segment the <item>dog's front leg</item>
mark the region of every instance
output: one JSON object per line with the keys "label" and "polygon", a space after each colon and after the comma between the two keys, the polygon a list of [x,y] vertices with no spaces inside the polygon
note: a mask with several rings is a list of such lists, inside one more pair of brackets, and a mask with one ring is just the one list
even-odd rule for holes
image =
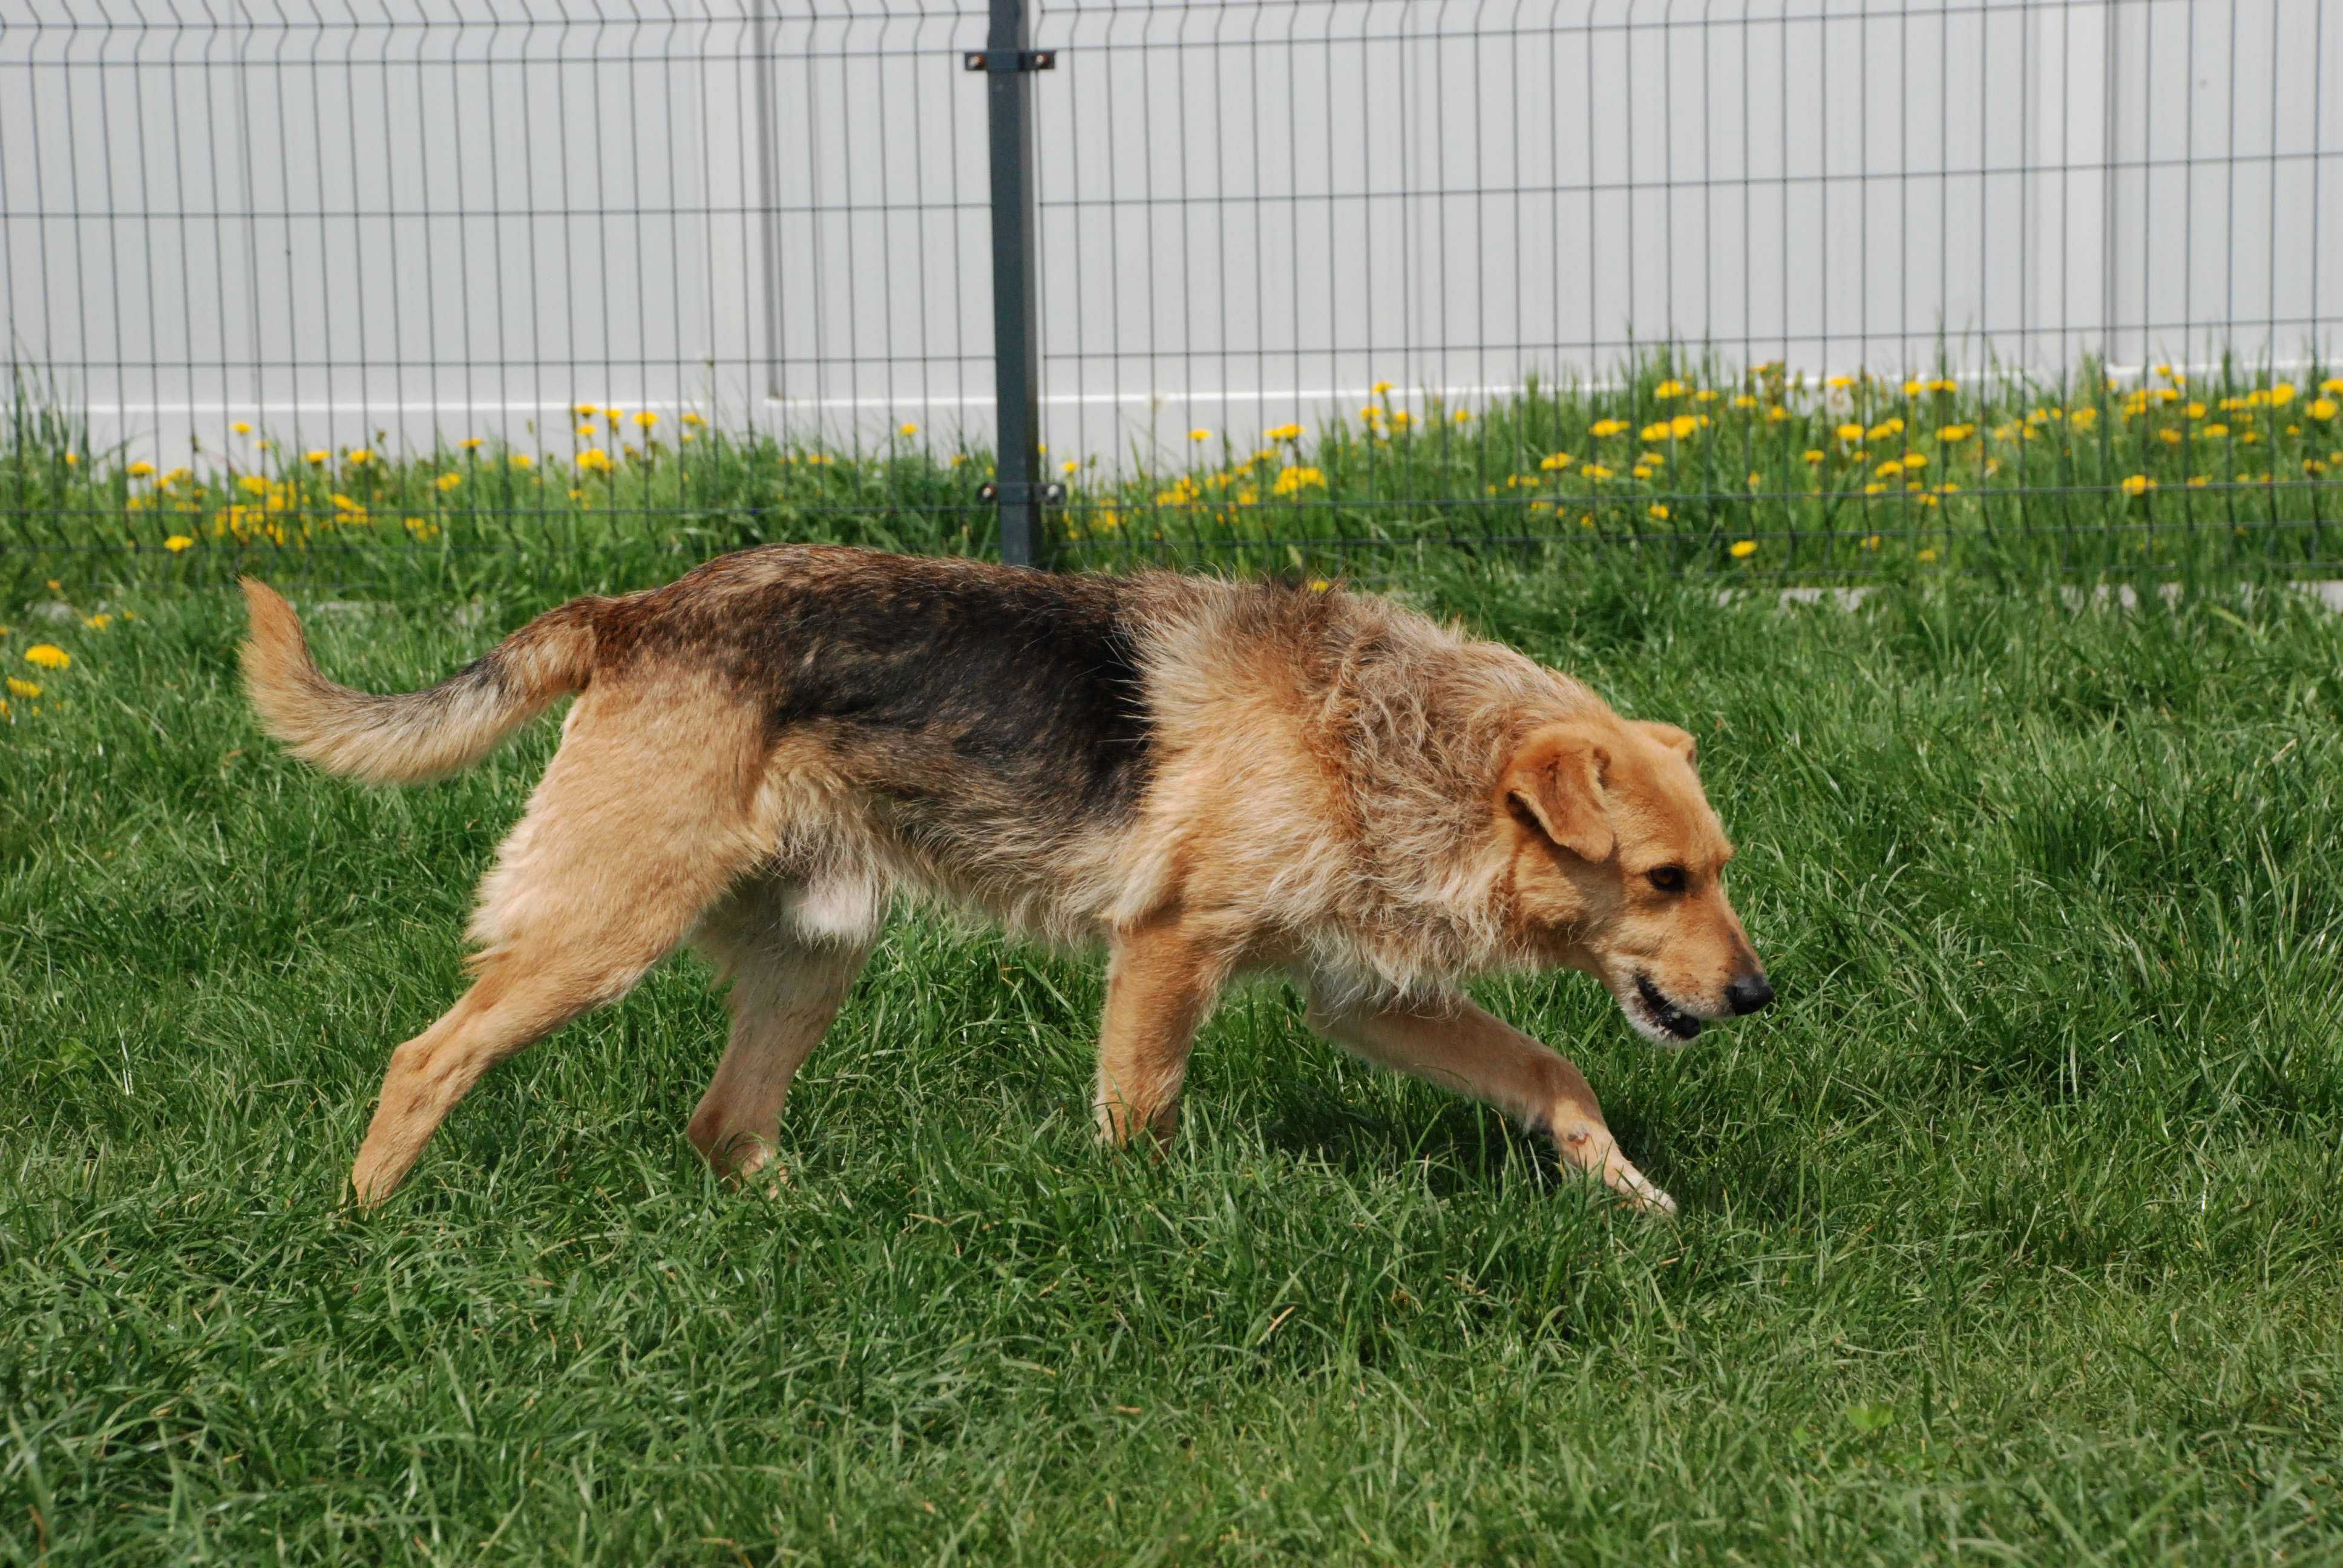
{"label": "dog's front leg", "polygon": [[1230,971],[1225,948],[1173,918],[1120,930],[1112,938],[1094,1102],[1100,1137],[1120,1147],[1143,1131],[1167,1141],[1176,1130],[1179,1099],[1195,1033]]}
{"label": "dog's front leg", "polygon": [[1620,1152],[1588,1081],[1572,1061],[1458,995],[1433,1004],[1356,1004],[1323,1006],[1313,997],[1309,1014],[1312,1028],[1358,1056],[1478,1099],[1552,1138],[1565,1167],[1599,1177],[1638,1211],[1672,1215],[1677,1206]]}

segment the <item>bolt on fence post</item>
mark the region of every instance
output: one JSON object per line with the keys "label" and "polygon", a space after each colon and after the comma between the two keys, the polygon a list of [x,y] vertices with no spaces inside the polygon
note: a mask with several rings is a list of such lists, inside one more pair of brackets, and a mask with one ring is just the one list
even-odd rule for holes
{"label": "bolt on fence post", "polygon": [[1001,558],[1007,564],[1028,566],[1039,563],[1045,546],[1040,454],[1036,215],[1031,73],[1054,67],[1052,55],[1031,50],[1028,0],[990,0],[987,49],[964,60],[965,68],[985,72],[988,95],[997,411],[997,504]]}

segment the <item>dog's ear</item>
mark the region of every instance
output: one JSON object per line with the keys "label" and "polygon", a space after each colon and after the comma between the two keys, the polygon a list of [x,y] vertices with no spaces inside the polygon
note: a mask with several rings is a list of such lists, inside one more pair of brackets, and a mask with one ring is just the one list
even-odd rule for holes
{"label": "dog's ear", "polygon": [[1587,729],[1574,725],[1556,725],[1536,731],[1522,743],[1505,769],[1503,795],[1507,809],[1526,812],[1554,843],[1592,862],[1609,859],[1616,843],[1601,780],[1611,759],[1598,739]]}
{"label": "dog's ear", "polygon": [[1633,721],[1641,731],[1664,747],[1679,754],[1688,765],[1696,766],[1697,741],[1692,734],[1675,726],[1658,721],[1638,720]]}

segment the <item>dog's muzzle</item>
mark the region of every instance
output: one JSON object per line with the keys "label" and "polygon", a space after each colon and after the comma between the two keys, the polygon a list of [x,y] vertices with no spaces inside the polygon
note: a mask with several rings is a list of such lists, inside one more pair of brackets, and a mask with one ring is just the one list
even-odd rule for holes
{"label": "dog's muzzle", "polygon": [[1637,975],[1636,980],[1636,1000],[1644,1019],[1664,1035],[1679,1041],[1688,1041],[1701,1033],[1702,1020],[1695,1015],[1669,1000],[1646,976]]}

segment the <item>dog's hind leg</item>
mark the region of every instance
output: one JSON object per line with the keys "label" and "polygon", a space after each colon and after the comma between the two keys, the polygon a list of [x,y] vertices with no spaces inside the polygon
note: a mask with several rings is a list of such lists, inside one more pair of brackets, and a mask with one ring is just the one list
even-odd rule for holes
{"label": "dog's hind leg", "polygon": [[1179,1101],[1195,1034],[1229,972],[1227,959],[1214,946],[1170,921],[1117,931],[1112,941],[1093,1105],[1101,1137],[1121,1146],[1143,1131],[1167,1141],[1176,1130]]}
{"label": "dog's hind leg", "polygon": [[1598,1177],[1637,1209],[1649,1213],[1673,1214],[1676,1204],[1620,1152],[1594,1092],[1581,1071],[1564,1057],[1458,995],[1438,1005],[1376,1004],[1324,1005],[1313,996],[1308,1016],[1313,1030],[1363,1058],[1482,1101],[1552,1139],[1562,1162],[1570,1169]]}
{"label": "dog's hind leg", "polygon": [[777,1146],[780,1114],[793,1078],[830,1026],[867,960],[870,942],[860,932],[831,938],[809,937],[795,910],[797,889],[762,881],[745,885],[710,913],[694,940],[729,984],[728,1000],[733,1020],[728,1048],[688,1127],[688,1137],[720,1175],[742,1179],[768,1164]]}
{"label": "dog's hind leg", "polygon": [[376,1208],[401,1183],[442,1120],[489,1069],[583,1012],[622,997],[685,936],[699,915],[756,860],[745,726],[733,726],[707,702],[648,701],[625,693],[588,694],[573,711],[558,752],[486,880],[472,934],[484,943],[472,988],[434,1026],[395,1050],[374,1115],[350,1176],[360,1206]]}

